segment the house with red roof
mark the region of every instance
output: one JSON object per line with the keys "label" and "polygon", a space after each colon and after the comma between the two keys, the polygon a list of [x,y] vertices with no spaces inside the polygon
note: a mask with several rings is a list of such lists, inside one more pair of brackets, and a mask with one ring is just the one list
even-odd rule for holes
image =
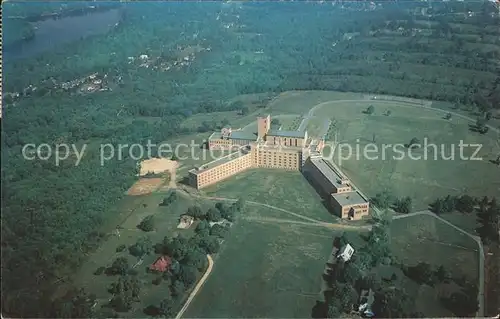
{"label": "house with red roof", "polygon": [[150,269],[153,270],[161,272],[164,272],[168,270],[172,263],[172,261],[170,257],[168,256],[160,256],[150,267]]}

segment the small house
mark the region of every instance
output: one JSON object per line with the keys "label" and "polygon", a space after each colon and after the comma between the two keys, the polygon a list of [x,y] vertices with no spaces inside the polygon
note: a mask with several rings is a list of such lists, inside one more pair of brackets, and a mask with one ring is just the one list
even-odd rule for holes
{"label": "small house", "polygon": [[341,248],[337,257],[338,258],[342,258],[344,262],[349,261],[352,256],[354,252],[354,248],[349,244],[346,244]]}
{"label": "small house", "polygon": [[168,270],[172,263],[172,261],[170,257],[166,256],[160,256],[150,267],[150,269],[155,271],[164,272]]}
{"label": "small house", "polygon": [[186,215],[182,215],[180,219],[179,223],[177,227],[179,229],[186,229],[190,227],[193,223],[194,222],[194,218],[192,216]]}

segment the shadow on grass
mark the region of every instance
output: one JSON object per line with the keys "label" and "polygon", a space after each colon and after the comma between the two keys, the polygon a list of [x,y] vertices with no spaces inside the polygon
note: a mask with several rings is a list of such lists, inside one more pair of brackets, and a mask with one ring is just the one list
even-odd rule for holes
{"label": "shadow on grass", "polygon": [[160,313],[159,308],[153,305],[149,305],[143,309],[143,313],[148,316],[156,317],[160,315]]}
{"label": "shadow on grass", "polygon": [[321,199],[321,203],[326,209],[326,210],[330,212],[332,216],[337,217],[339,216],[334,215],[329,204],[328,200],[329,194],[325,194],[323,190],[319,184],[318,184],[307,170],[306,170],[301,172],[303,176],[314,189],[320,197]]}
{"label": "shadow on grass", "polygon": [[489,162],[498,166],[500,166],[500,160],[489,160]]}
{"label": "shadow on grass", "polygon": [[316,301],[316,303],[312,309],[311,313],[311,317],[314,318],[326,318],[327,316],[327,307],[325,302],[321,301]]}

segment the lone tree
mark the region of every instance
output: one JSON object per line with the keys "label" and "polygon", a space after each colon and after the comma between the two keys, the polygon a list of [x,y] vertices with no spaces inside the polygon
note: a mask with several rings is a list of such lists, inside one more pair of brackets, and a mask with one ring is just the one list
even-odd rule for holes
{"label": "lone tree", "polygon": [[147,237],[143,237],[139,238],[137,242],[133,245],[129,247],[129,253],[133,256],[138,257],[142,257],[145,255],[149,255],[153,250],[153,246],[151,240]]}
{"label": "lone tree", "polygon": [[413,137],[408,145],[408,149],[409,148],[417,147],[420,143],[419,138],[418,140],[415,136],[414,139]]}
{"label": "lone tree", "polygon": [[240,109],[240,114],[243,115],[245,115],[249,113],[249,111],[248,107],[244,106]]}
{"label": "lone tree", "polygon": [[159,205],[160,206],[167,206],[174,202],[178,197],[177,192],[173,191],[166,197],[165,197]]}
{"label": "lone tree", "polygon": [[399,213],[405,214],[409,214],[411,212],[412,204],[412,199],[409,197],[402,197],[404,198],[397,199],[394,205],[394,210]]}
{"label": "lone tree", "polygon": [[485,118],[487,121],[491,120],[491,119],[493,115],[491,111],[489,111],[485,114]]}
{"label": "lone tree", "polygon": [[222,218],[221,214],[218,209],[211,207],[207,212],[206,217],[208,221],[217,222]]}
{"label": "lone tree", "polygon": [[159,308],[158,306],[158,313],[162,316],[166,317],[167,318],[171,317],[174,313],[174,309],[175,303],[171,296],[169,292],[168,291],[164,293],[163,294],[165,298],[161,301]]}
{"label": "lone tree", "polygon": [[204,214],[201,208],[201,207],[195,205],[188,208],[187,213],[189,215],[196,219],[200,219],[205,216],[204,215]]}
{"label": "lone tree", "polygon": [[447,113],[445,116],[446,121],[447,120],[450,120],[452,118],[452,114],[451,113]]}
{"label": "lone tree", "polygon": [[365,111],[366,114],[370,114],[370,115],[374,113],[374,106],[372,105],[370,105]]}
{"label": "lone tree", "polygon": [[390,207],[392,197],[390,193],[386,191],[382,191],[384,192],[378,193],[374,196],[376,197],[371,198],[372,203],[377,207],[381,209],[386,209]]}
{"label": "lone tree", "polygon": [[154,230],[154,216],[152,215],[148,215],[150,216],[145,217],[138,226],[138,228],[146,232],[149,232]]}
{"label": "lone tree", "polygon": [[385,113],[386,116],[390,116],[392,114],[391,110],[387,110]]}
{"label": "lone tree", "polygon": [[109,267],[109,271],[111,274],[118,275],[125,275],[129,269],[129,267],[128,260],[124,257],[120,257],[116,259],[115,259],[110,268]]}

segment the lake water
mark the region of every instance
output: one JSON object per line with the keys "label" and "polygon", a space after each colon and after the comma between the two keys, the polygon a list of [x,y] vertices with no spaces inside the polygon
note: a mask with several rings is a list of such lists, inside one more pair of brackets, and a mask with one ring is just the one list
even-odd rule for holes
{"label": "lake water", "polygon": [[116,24],[120,22],[120,9],[111,9],[107,11],[91,13],[80,16],[68,17],[57,19],[50,19],[33,23],[35,30],[35,36],[32,40],[8,47],[3,47],[3,55],[5,60],[12,60],[35,56],[39,54],[53,49],[60,45],[65,44],[90,36],[109,32]]}

